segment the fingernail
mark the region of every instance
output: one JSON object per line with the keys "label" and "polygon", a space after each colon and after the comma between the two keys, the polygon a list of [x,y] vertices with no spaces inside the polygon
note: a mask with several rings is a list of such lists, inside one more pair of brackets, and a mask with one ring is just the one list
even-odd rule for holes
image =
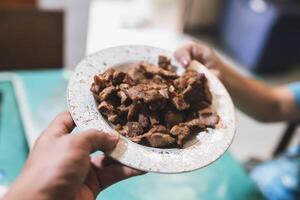
{"label": "fingernail", "polygon": [[117,141],[118,139],[119,141],[119,134],[114,133],[113,135],[110,135],[110,139],[113,140]]}
{"label": "fingernail", "polygon": [[187,59],[185,58],[181,58],[180,61],[185,67],[188,66],[189,63]]}

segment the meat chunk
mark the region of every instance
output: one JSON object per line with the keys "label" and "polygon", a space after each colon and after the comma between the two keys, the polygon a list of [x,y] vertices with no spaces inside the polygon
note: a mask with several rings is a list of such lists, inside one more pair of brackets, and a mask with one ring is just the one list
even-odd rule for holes
{"label": "meat chunk", "polygon": [[107,101],[102,101],[98,106],[98,110],[103,114],[107,116],[110,115],[115,114],[115,110],[113,105]]}
{"label": "meat chunk", "polygon": [[147,136],[145,136],[148,141],[152,147],[166,147],[171,145],[175,143],[175,139],[169,134],[168,135],[168,131],[165,126],[159,125],[158,126],[154,126],[153,128],[149,130],[149,132],[145,134]]}
{"label": "meat chunk", "polygon": [[181,111],[188,109],[190,106],[189,101],[188,103],[182,94],[179,95],[172,98],[172,102],[173,104],[176,108],[177,109]]}
{"label": "meat chunk", "polygon": [[101,76],[97,75],[95,75],[94,78],[94,83],[96,87],[97,85],[97,89],[96,93],[98,93],[104,89],[104,88],[108,86],[109,83]]}
{"label": "meat chunk", "polygon": [[158,147],[158,148],[171,146],[172,145],[175,143],[175,139],[168,134],[158,133],[154,132],[156,133],[153,133],[147,134],[146,138],[152,147]]}
{"label": "meat chunk", "polygon": [[108,121],[114,124],[119,122],[119,117],[116,110],[112,104],[110,102],[106,101],[102,101],[98,106],[98,111],[99,109],[100,113],[107,117]]}
{"label": "meat chunk", "polygon": [[133,101],[142,100],[146,103],[153,102],[158,100],[165,99],[168,97],[168,92],[167,85],[161,84],[149,83],[151,84],[141,84],[128,88],[125,92],[129,98]]}
{"label": "meat chunk", "polygon": [[105,101],[106,100],[113,95],[116,94],[117,90],[114,86],[110,86],[108,87],[107,87],[100,92],[99,97],[101,101]]}
{"label": "meat chunk", "polygon": [[153,78],[154,75],[159,75],[165,78],[168,78],[173,79],[178,78],[178,75],[174,72],[168,71],[164,69],[157,67],[149,63],[143,62],[137,67],[136,71],[143,74],[143,78]]}
{"label": "meat chunk", "polygon": [[129,122],[125,125],[128,127],[128,136],[131,137],[141,135],[143,134],[143,129],[141,125],[137,122]]}
{"label": "meat chunk", "polygon": [[113,115],[108,115],[107,117],[108,121],[114,124],[119,122],[119,118],[120,119],[118,115],[116,114],[111,114]]}
{"label": "meat chunk", "polygon": [[123,90],[119,90],[117,93],[118,97],[120,97],[121,104],[125,104],[126,105],[130,103],[130,99],[129,98]]}
{"label": "meat chunk", "polygon": [[138,121],[139,123],[143,128],[145,131],[150,125],[150,121],[149,119],[145,114],[141,113],[138,115]]}
{"label": "meat chunk", "polygon": [[197,119],[193,119],[184,123],[186,126],[190,128],[190,130],[194,131],[198,131],[205,130],[206,126],[204,121],[199,119],[200,118],[195,118]]}
{"label": "meat chunk", "polygon": [[183,117],[181,113],[180,112],[169,110],[171,111],[167,111],[164,116],[164,120],[165,124],[169,127],[171,127],[182,122],[183,122]]}
{"label": "meat chunk", "polygon": [[133,103],[135,104],[131,104],[129,107],[127,118],[128,121],[134,121],[137,117],[137,115],[139,111],[140,110],[142,105],[139,103]]}
{"label": "meat chunk", "polygon": [[152,112],[150,113],[149,114],[149,118],[151,126],[160,124],[160,122],[159,117],[157,113]]}
{"label": "meat chunk", "polygon": [[116,71],[113,73],[112,82],[112,84],[115,85],[122,83],[123,81],[126,76],[126,74],[124,72]]}
{"label": "meat chunk", "polygon": [[211,109],[205,109],[207,110],[199,111],[199,119],[200,119],[202,123],[204,123],[206,127],[214,128],[219,122],[220,119],[216,112],[209,110]]}
{"label": "meat chunk", "polygon": [[177,125],[173,126],[171,130],[170,131],[170,132],[172,135],[177,137],[177,143],[179,146],[183,146],[184,139],[189,136],[190,132],[190,130],[188,126],[184,125]]}
{"label": "meat chunk", "polygon": [[165,56],[159,56],[158,61],[158,66],[163,69],[165,70],[174,72],[175,71],[173,66],[171,64],[171,59],[170,59]]}
{"label": "meat chunk", "polygon": [[133,138],[131,137],[139,136],[143,134],[143,129],[141,125],[137,122],[127,122],[126,125],[123,126],[119,125],[116,127],[116,131],[117,130],[124,136],[129,137]]}
{"label": "meat chunk", "polygon": [[107,82],[112,82],[113,78],[113,75],[115,71],[115,69],[111,68],[107,70],[102,74],[102,76],[106,81]]}

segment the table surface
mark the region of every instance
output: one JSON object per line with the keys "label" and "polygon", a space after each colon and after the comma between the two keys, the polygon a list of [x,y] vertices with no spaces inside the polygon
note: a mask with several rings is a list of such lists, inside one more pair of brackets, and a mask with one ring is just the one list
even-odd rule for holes
{"label": "table surface", "polygon": [[[142,176],[123,181],[107,189],[100,195],[101,199],[120,199],[124,200],[128,199],[132,200],[139,199],[156,199],[160,200],[169,199],[186,199],[190,200],[197,199],[231,199],[263,199],[260,193],[254,184],[247,175],[240,164],[236,162],[228,151],[221,158],[208,167],[203,169],[188,173],[173,175],[165,175],[152,173]],[[41,127],[39,129],[46,127],[52,118],[61,110],[66,109],[65,96],[67,81],[64,77],[62,71],[56,70],[51,71],[17,72],[17,74],[22,80],[31,116],[36,126]],[[28,147],[26,144],[24,129],[22,127],[22,122],[14,92],[15,91],[10,82],[0,82],[0,90],[3,94],[1,117],[0,150],[0,168],[6,172],[5,184],[10,184],[16,177],[19,173],[28,153]]]}

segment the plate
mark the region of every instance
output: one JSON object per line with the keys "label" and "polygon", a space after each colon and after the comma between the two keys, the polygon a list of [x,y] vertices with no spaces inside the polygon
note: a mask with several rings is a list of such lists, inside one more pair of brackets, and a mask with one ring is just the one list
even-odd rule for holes
{"label": "plate", "polygon": [[[108,153],[108,155],[123,164],[141,170],[162,173],[180,173],[195,170],[207,166],[219,158],[229,147],[233,139],[235,132],[235,112],[233,103],[227,91],[220,81],[207,69],[198,62],[194,61],[190,65],[200,72],[206,75],[213,98],[212,106],[217,112],[220,117],[220,121],[218,125],[215,129],[208,129],[208,131],[199,132],[194,139],[193,143],[187,147],[182,149],[164,149],[148,147],[134,143],[122,136],[114,151]],[[89,55],[78,64],[69,82],[67,93],[67,98],[69,110],[75,123],[80,130],[84,130],[93,128],[98,129],[110,134],[118,134],[102,116],[97,109],[95,101],[90,88],[93,81],[93,75],[102,73],[110,67],[123,65],[127,63],[132,63],[142,61],[146,61],[157,65],[159,55],[163,55],[169,57],[173,65],[175,65],[179,74],[184,72],[184,68],[175,59],[172,52],[154,47],[138,45],[130,45],[128,46],[119,46],[106,49]]]}

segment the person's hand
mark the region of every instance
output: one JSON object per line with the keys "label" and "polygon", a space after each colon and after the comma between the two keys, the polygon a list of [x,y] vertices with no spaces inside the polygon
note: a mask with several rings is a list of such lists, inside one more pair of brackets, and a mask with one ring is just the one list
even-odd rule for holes
{"label": "person's hand", "polygon": [[91,153],[100,150],[107,152],[111,151],[117,143],[119,138],[117,135],[109,135],[96,130],[90,130],[75,134],[69,134],[74,127],[74,123],[69,113],[65,112],[56,117],[56,118],[39,138],[29,156],[22,173],[16,182],[11,188],[4,199],[20,199],[24,200],[29,199],[95,199],[98,193],[107,187],[121,180],[137,175],[142,174],[142,172],[122,165],[104,155],[100,155],[93,157],[90,156]]}
{"label": "person's hand", "polygon": [[208,68],[217,76],[221,79],[222,79],[222,75],[227,68],[227,66],[220,59],[216,54],[213,49],[200,42],[196,43],[197,42],[190,42],[175,51],[175,56],[176,58],[183,66],[188,67],[188,66],[192,60],[196,60],[198,61]]}

